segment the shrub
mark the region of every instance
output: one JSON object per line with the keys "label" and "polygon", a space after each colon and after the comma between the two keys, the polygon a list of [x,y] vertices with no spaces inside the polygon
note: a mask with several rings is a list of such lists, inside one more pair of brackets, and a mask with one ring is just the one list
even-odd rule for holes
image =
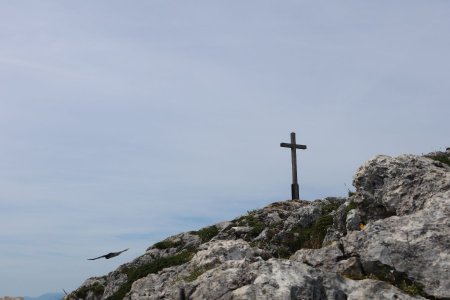
{"label": "shrub", "polygon": [[450,166],[450,159],[448,155],[444,153],[440,152],[438,152],[424,156],[437,161],[438,161],[445,164]]}
{"label": "shrub", "polygon": [[402,290],[411,295],[415,296],[417,295],[426,296],[423,290],[423,286],[420,283],[416,282],[408,282],[405,280],[404,279],[398,287]]}
{"label": "shrub", "polygon": [[89,292],[92,292],[94,296],[99,297],[100,297],[103,295],[104,291],[104,286],[99,283],[100,282],[95,282],[95,283],[89,286],[84,286],[79,289],[75,292],[75,296],[78,298],[85,299],[87,296]]}
{"label": "shrub", "polygon": [[379,264],[372,268],[372,272],[364,274],[362,277],[344,276],[353,280],[372,279],[386,282],[395,286],[401,290],[413,296],[419,295],[426,298],[431,298],[423,290],[423,285],[408,277],[406,273],[397,271],[390,266],[381,264]]}
{"label": "shrub", "polygon": [[244,238],[247,240],[251,240],[251,239],[256,237],[265,229],[265,225],[264,224],[259,218],[255,216],[255,211],[250,211],[249,210],[248,215],[240,217],[239,219],[233,221],[233,223],[239,226],[247,226],[251,228],[248,235]]}
{"label": "shrub", "polygon": [[250,236],[252,237],[256,237],[263,231],[265,227],[264,223],[259,220],[259,219],[252,215],[250,215],[246,218],[247,222],[247,224],[250,228],[251,226]]}
{"label": "shrub", "polygon": [[191,232],[194,234],[198,235],[200,238],[202,243],[208,242],[209,241],[219,233],[219,229],[214,225],[212,226],[201,229],[197,231]]}
{"label": "shrub", "polygon": [[335,201],[331,201],[328,203],[322,204],[321,208],[322,214],[322,215],[329,214],[334,211],[337,210],[342,203],[342,202]]}
{"label": "shrub", "polygon": [[346,218],[348,214],[352,209],[356,209],[357,208],[357,204],[355,202],[351,201],[350,201],[348,205],[345,208],[344,214],[344,218]]}
{"label": "shrub", "polygon": [[281,247],[278,248],[276,255],[281,258],[286,258],[288,257],[298,250],[302,248],[308,248],[317,249],[322,247],[322,243],[326,235],[328,229],[333,223],[333,216],[326,214],[328,215],[323,215],[317,219],[315,223],[312,226],[304,228],[299,226],[294,227],[291,231],[287,232],[281,239],[280,243]]}
{"label": "shrub", "polygon": [[350,202],[347,206],[346,209],[346,213],[347,213],[351,210],[357,208],[357,204],[355,202],[351,201]]}
{"label": "shrub", "polygon": [[176,248],[182,244],[181,241],[175,241],[177,242],[170,240],[165,240],[154,244],[153,247],[153,248],[160,249],[160,250],[172,248]]}

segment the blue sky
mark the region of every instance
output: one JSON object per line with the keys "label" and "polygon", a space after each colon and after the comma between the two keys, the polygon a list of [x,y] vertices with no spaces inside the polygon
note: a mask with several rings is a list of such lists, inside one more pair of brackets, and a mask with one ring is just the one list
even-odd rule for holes
{"label": "blue sky", "polygon": [[[310,200],[328,196],[345,196],[357,167],[376,154],[426,153],[449,146],[450,87],[448,80],[450,73],[450,1],[135,1],[5,1],[0,5],[0,295],[33,296],[47,292],[74,289],[90,276],[105,274],[142,253],[153,243],[171,234],[194,229],[241,215],[252,209],[290,197],[290,151],[279,147],[279,142],[288,142],[291,130],[297,132],[297,141],[309,147],[298,154],[301,197]],[[131,250],[112,260],[89,261],[85,259],[126,248]]]}

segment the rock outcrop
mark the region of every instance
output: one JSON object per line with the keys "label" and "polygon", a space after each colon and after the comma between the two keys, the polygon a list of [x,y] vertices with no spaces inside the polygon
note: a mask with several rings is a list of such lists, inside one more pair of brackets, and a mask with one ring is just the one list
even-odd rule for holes
{"label": "rock outcrop", "polygon": [[314,201],[301,201],[297,200],[278,202],[231,221],[217,224],[197,231],[178,234],[151,246],[146,253],[105,276],[88,279],[80,288],[70,294],[67,299],[300,299],[450,299],[450,177],[449,154],[440,152],[424,156],[403,155],[398,157],[377,156],[359,168],[354,177],[355,193],[347,198],[327,198]]}

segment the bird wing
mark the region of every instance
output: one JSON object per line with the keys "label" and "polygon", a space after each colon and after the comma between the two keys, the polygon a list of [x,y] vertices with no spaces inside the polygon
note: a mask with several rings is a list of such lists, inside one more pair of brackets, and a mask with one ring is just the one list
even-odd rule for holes
{"label": "bird wing", "polygon": [[102,255],[104,256],[100,256],[95,258],[87,259],[90,260],[94,260],[102,258],[106,256],[107,255]]}
{"label": "bird wing", "polygon": [[130,249],[128,248],[119,252],[115,252],[109,253],[105,255],[100,256],[95,258],[87,259],[90,260],[95,260],[101,258],[105,258],[107,259],[117,256],[126,251]]}
{"label": "bird wing", "polygon": [[105,258],[108,259],[115,257],[128,250],[129,249],[127,249],[117,252],[107,253],[109,254],[105,255]]}

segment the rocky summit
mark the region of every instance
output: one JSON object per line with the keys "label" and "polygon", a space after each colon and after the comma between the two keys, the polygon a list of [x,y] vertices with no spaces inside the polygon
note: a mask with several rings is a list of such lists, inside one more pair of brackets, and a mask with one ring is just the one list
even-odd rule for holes
{"label": "rocky summit", "polygon": [[424,156],[402,155],[397,157],[377,156],[359,168],[354,177],[356,192],[343,199],[333,197],[311,201],[290,200],[271,204],[264,208],[252,211],[241,217],[198,230],[172,236],[149,247],[145,254],[102,277],[90,278],[64,299],[181,299],[337,299],[450,299],[450,152],[435,152]]}

